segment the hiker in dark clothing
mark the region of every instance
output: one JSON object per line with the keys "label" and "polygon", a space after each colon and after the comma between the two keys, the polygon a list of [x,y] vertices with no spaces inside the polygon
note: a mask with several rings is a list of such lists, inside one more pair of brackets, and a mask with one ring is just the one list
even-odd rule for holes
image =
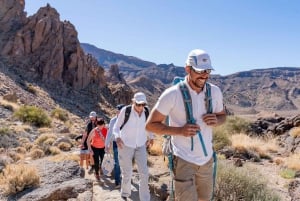
{"label": "hiker in dark clothing", "polygon": [[90,120],[89,120],[85,129],[85,131],[83,135],[82,134],[81,147],[80,156],[81,160],[86,160],[87,165],[91,165],[91,167],[89,171],[89,173],[92,173],[94,168],[94,162],[92,157],[90,157],[90,154],[88,149],[87,140],[89,135],[92,130],[92,129],[96,127],[96,122],[97,116],[96,112],[92,111],[89,115]]}

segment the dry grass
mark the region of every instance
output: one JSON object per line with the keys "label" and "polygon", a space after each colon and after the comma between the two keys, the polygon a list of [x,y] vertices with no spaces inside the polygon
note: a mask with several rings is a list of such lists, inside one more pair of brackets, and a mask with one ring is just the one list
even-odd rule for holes
{"label": "dry grass", "polygon": [[16,162],[24,158],[24,154],[17,153],[14,151],[10,151],[9,153],[8,151],[8,156],[13,159],[14,162]]}
{"label": "dry grass", "polygon": [[296,170],[300,170],[300,153],[296,154],[294,154],[285,159],[285,163],[284,161],[285,166],[289,168],[290,169]]}
{"label": "dry grass", "polygon": [[24,144],[30,143],[30,140],[28,138],[22,137],[18,139],[18,140],[21,145]]}
{"label": "dry grass", "polygon": [[34,159],[42,158],[45,154],[43,150],[36,148],[37,149],[32,149],[30,153],[29,154],[33,160]]}
{"label": "dry grass", "polygon": [[19,147],[15,148],[15,150],[16,152],[21,154],[25,154],[27,150],[26,149],[25,147]]}
{"label": "dry grass", "polygon": [[65,161],[74,161],[78,162],[80,159],[79,155],[75,154],[65,153],[61,153],[57,155],[50,158],[49,160],[52,161],[56,162]]}
{"label": "dry grass", "polygon": [[70,151],[71,147],[72,146],[68,143],[64,142],[60,142],[57,146],[60,150],[65,151]]}
{"label": "dry grass", "polygon": [[266,187],[267,182],[262,175],[259,175],[256,170],[250,167],[246,166],[239,168],[236,167],[231,164],[227,163],[226,161],[220,160],[218,164],[218,172],[216,181],[215,200],[234,200],[257,201],[279,201],[280,199],[276,194]]}
{"label": "dry grass", "polygon": [[51,138],[55,139],[58,137],[54,134],[46,133],[42,134],[35,140],[35,143],[39,145],[43,145],[45,141]]}
{"label": "dry grass", "polygon": [[232,146],[235,150],[243,152],[246,151],[252,152],[254,151],[261,157],[268,157],[270,151],[271,152],[275,153],[276,151],[277,153],[278,147],[275,139],[265,140],[258,138],[252,138],[244,134],[238,134],[236,135],[232,135],[230,139],[231,139]]}
{"label": "dry grass", "polygon": [[300,137],[300,127],[296,127],[292,128],[289,132],[292,137],[297,138],[295,137]]}
{"label": "dry grass", "polygon": [[12,101],[1,99],[0,101],[0,105],[1,105],[5,108],[11,111],[15,111],[19,109],[20,107],[17,103]]}
{"label": "dry grass", "polygon": [[53,138],[49,138],[45,140],[43,144],[46,145],[53,145],[53,144],[55,141],[55,139]]}
{"label": "dry grass", "polygon": [[51,116],[52,117],[53,117],[62,121],[65,122],[68,120],[69,120],[69,116],[67,111],[61,108],[58,107],[56,108],[53,110],[52,109]]}
{"label": "dry grass", "polygon": [[51,155],[56,155],[61,154],[61,151],[58,147],[52,146],[48,148],[50,149],[46,151],[49,151]]}
{"label": "dry grass", "polygon": [[43,128],[38,128],[38,132],[42,134],[45,133],[51,133],[53,129],[51,128],[45,127],[41,127]]}
{"label": "dry grass", "polygon": [[5,195],[12,195],[22,191],[27,188],[35,187],[39,186],[40,182],[40,179],[37,170],[32,166],[21,164],[10,164],[12,165],[7,165],[3,172],[0,176],[0,185]]}
{"label": "dry grass", "polygon": [[10,129],[14,130],[15,133],[21,133],[25,131],[28,132],[30,132],[32,128],[30,125],[22,124],[18,125],[17,125]]}

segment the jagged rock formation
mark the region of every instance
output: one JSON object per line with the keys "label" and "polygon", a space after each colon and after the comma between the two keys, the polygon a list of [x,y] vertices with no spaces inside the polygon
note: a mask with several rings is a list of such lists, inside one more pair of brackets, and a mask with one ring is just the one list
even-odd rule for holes
{"label": "jagged rock formation", "polygon": [[1,5],[7,10],[3,9],[1,13],[0,27],[6,28],[0,31],[7,34],[1,34],[3,38],[1,44],[1,55],[7,57],[14,58],[16,63],[21,62],[26,65],[22,67],[35,73],[45,81],[54,81],[77,89],[81,89],[85,87],[90,83],[95,83],[101,86],[105,83],[103,74],[104,70],[100,68],[97,61],[90,55],[85,55],[80,46],[75,28],[71,23],[67,21],[61,22],[57,11],[48,4],[46,7],[40,8],[36,14],[28,18],[23,11],[25,1],[16,0],[3,2],[12,2],[14,3]]}
{"label": "jagged rock formation", "polygon": [[[111,85],[104,74],[104,69],[100,66],[95,58],[90,54],[85,54],[80,46],[75,27],[68,21],[61,22],[59,14],[55,9],[48,5],[39,9],[37,13],[32,16],[26,17],[24,10],[25,0],[2,0],[0,3],[0,59],[3,72],[11,77],[16,75],[22,82],[37,83],[37,85],[47,89],[53,98],[62,103],[69,102],[70,110],[74,106],[83,110],[105,110],[105,113],[109,113],[109,108],[119,103],[119,101],[128,103],[130,101],[132,94],[130,87],[124,82],[120,85],[111,89]],[[72,100],[68,100],[71,96]]]}

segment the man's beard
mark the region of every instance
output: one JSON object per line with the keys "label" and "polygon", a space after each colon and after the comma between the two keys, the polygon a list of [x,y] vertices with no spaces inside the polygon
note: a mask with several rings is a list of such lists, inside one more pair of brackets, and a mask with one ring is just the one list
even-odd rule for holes
{"label": "man's beard", "polygon": [[[191,79],[191,81],[193,84],[195,86],[200,89],[204,89],[203,88],[205,84],[206,80],[203,82],[202,81],[203,79],[198,78],[198,79],[195,80],[195,81]],[[200,80],[201,80],[201,81],[197,81]]]}

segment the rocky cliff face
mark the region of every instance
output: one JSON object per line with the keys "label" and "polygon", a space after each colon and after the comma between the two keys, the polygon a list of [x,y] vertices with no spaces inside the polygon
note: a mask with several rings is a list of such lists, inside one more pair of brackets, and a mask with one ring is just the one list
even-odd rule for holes
{"label": "rocky cliff face", "polygon": [[100,68],[97,61],[89,55],[85,55],[80,47],[75,28],[71,23],[67,21],[61,22],[57,11],[48,4],[46,7],[40,8],[36,14],[27,18],[23,12],[24,6],[24,1],[20,0],[11,1],[11,0],[2,1],[0,25],[3,30],[1,46],[1,55],[4,56],[14,58],[16,63],[22,62],[28,64],[24,67],[37,74],[44,81],[54,81],[78,89],[84,88],[90,83],[95,83],[99,85],[104,85],[105,83],[103,74],[104,70]]}
{"label": "rocky cliff face", "polygon": [[[130,87],[125,82],[117,89],[110,89],[111,84],[107,82],[104,73],[104,69],[99,65],[97,60],[89,54],[85,54],[80,46],[75,27],[68,21],[61,22],[59,14],[55,9],[48,5],[39,9],[37,13],[32,16],[27,17],[24,11],[25,0],[0,0],[0,57],[2,64],[14,71],[14,73],[19,73],[22,78],[30,82],[40,82],[48,89],[52,89],[52,93],[61,96],[63,93],[57,94],[57,90],[88,90],[87,96],[97,96],[94,105],[98,102],[105,102],[106,106],[118,104],[119,100],[129,102],[132,94]],[[118,91],[123,97],[116,97]],[[122,93],[128,91],[127,95]],[[117,74],[114,77],[121,76]]]}

